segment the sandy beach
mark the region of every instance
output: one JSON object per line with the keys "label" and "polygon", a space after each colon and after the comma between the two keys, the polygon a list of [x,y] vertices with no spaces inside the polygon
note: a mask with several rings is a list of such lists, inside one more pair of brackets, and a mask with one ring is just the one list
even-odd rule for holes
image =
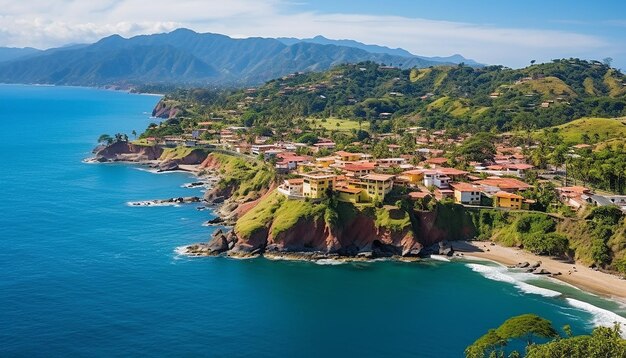
{"label": "sandy beach", "polygon": [[583,265],[579,264],[574,264],[562,261],[545,256],[540,256],[515,248],[501,246],[490,242],[465,242],[461,241],[453,243],[454,249],[458,252],[463,252],[465,257],[469,258],[472,257],[490,260],[505,265],[514,265],[524,262],[529,262],[531,265],[541,260],[541,268],[553,273],[559,272],[562,274],[554,277],[554,278],[572,285],[585,291],[604,296],[626,303],[626,280],[614,275],[594,270]]}

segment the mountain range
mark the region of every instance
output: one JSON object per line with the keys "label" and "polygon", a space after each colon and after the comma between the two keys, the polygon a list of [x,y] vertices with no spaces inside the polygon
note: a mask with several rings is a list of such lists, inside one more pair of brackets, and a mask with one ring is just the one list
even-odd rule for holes
{"label": "mountain range", "polygon": [[251,85],[296,72],[323,71],[339,64],[369,61],[404,68],[422,68],[445,64],[456,64],[462,62],[473,65],[479,65],[458,55],[447,57],[423,57],[414,55],[405,50],[365,44],[350,40],[330,40],[320,36],[309,39],[279,38],[255,38],[236,39],[224,35],[209,33],[199,33],[186,29],[179,29],[168,33],[136,36],[127,39],[115,34],[90,45],[74,45],[46,50],[5,48],[0,48],[0,83],[27,83],[94,86],[111,85],[129,85],[162,83],[182,85]]}

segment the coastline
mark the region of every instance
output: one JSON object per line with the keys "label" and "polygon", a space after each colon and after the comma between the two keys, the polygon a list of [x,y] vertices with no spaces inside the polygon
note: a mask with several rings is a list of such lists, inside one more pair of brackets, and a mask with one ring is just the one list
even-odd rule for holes
{"label": "coastline", "polygon": [[492,261],[505,266],[510,266],[525,262],[534,263],[540,261],[541,267],[553,273],[562,273],[550,277],[585,291],[626,304],[626,281],[618,276],[592,269],[580,264],[566,262],[546,256],[540,256],[516,248],[506,247],[490,242],[478,242],[459,241],[453,243],[456,252],[462,252],[465,259],[475,259]]}
{"label": "coastline", "polygon": [[[626,281],[614,275],[591,269],[583,265],[565,262],[550,257],[537,255],[515,248],[505,247],[491,242],[471,241],[451,241],[451,246],[455,249],[452,256],[439,258],[438,254],[433,260],[448,261],[444,259],[459,260],[470,259],[491,261],[504,266],[512,266],[525,262],[532,264],[541,261],[541,268],[553,273],[550,277],[587,292],[601,296],[626,305]],[[252,258],[261,256],[269,260],[286,260],[320,262],[320,264],[332,261],[338,263],[372,261],[372,257],[362,256],[350,256],[330,255],[319,252],[269,252],[249,254],[211,254],[206,251],[213,237],[209,237],[204,243],[190,243],[182,248],[177,248],[177,252],[190,258],[216,256],[224,256],[236,259]],[[214,180],[220,176],[216,173],[202,174],[203,169],[198,165],[179,165],[176,171],[189,173],[200,180],[207,179]],[[159,162],[155,161],[119,161],[121,162],[145,167]],[[394,260],[400,262],[415,262],[421,259],[410,257],[389,257],[385,260]],[[221,204],[212,204],[215,216],[224,219],[224,214],[220,210]],[[215,224],[218,228],[223,225]]]}

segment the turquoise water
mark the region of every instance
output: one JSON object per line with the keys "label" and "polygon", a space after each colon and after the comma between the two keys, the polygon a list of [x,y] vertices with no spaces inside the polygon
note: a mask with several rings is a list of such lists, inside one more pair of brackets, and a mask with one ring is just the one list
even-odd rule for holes
{"label": "turquoise water", "polygon": [[[491,265],[468,268],[466,263],[429,262],[412,264],[385,262],[335,265],[279,261],[214,258],[189,259],[175,254],[176,247],[207,239],[213,229],[200,226],[211,214],[197,211],[194,206],[136,208],[125,205],[129,201],[201,194],[197,189],[182,189],[181,184],[194,180],[185,174],[154,174],[123,164],[85,164],[80,161],[88,156],[96,138],[103,133],[139,131],[152,121],[147,114],[159,98],[80,88],[17,86],[0,86],[0,356],[48,357],[175,356],[239,357],[297,356],[302,357],[383,357],[461,357],[463,348],[487,330],[513,315],[533,312],[553,320],[558,327],[569,322],[577,334],[590,331],[592,323],[612,319],[609,312],[571,306],[566,297],[582,299],[612,310],[621,310],[615,304],[546,281],[536,283],[549,291],[521,284],[521,279]],[[566,293],[552,298],[555,290]]]}

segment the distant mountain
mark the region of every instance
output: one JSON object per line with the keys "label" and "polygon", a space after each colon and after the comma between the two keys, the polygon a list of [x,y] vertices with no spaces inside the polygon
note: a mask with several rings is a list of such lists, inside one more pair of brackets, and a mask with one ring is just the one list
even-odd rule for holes
{"label": "distant mountain", "polygon": [[186,29],[179,29],[169,33],[137,36],[127,39],[117,35],[110,36],[90,45],[75,45],[33,53],[0,63],[0,82],[61,84],[95,86],[113,84],[139,84],[152,83],[236,85],[258,84],[267,80],[295,72],[322,71],[339,64],[369,61],[405,68],[422,68],[442,64],[446,61],[435,61],[415,56],[400,56],[382,51],[372,52],[352,46],[306,42],[300,41],[289,45],[277,39],[258,38],[234,39],[224,35],[208,33],[202,34]]}
{"label": "distant mountain", "polygon": [[0,47],[0,62],[10,61],[25,57],[31,55],[36,54],[42,51],[31,47],[24,48],[20,48]]}
{"label": "distant mountain", "polygon": [[394,49],[384,46],[366,44],[352,40],[332,40],[320,35],[310,38],[301,39],[295,38],[277,38],[285,44],[290,45],[302,42],[329,45],[343,46],[361,49],[374,54],[386,54],[396,56],[414,58],[420,58],[429,61],[458,64],[463,63],[472,66],[480,66],[484,65],[472,60],[464,57],[458,54],[446,57],[428,57],[415,55],[404,49],[400,48]]}

